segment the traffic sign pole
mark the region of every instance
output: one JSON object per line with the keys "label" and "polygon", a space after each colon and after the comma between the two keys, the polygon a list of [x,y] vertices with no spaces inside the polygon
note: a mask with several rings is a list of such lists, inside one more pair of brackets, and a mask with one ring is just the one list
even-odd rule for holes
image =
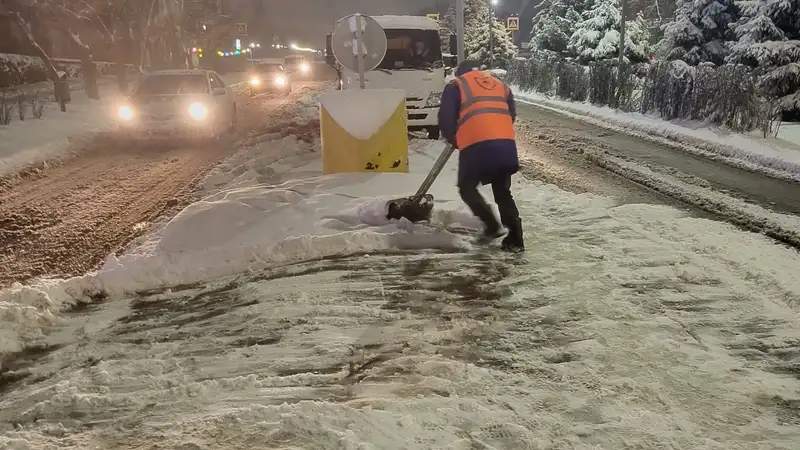
{"label": "traffic sign pole", "polygon": [[355,18],[356,22],[356,37],[357,59],[357,66],[358,70],[359,82],[360,89],[365,89],[365,72],[364,65],[363,44],[363,38],[362,19],[361,14],[356,14]]}
{"label": "traffic sign pole", "polygon": [[378,67],[385,56],[387,49],[387,40],[384,30],[376,20],[368,15],[358,14],[352,14],[338,21],[335,29],[331,36],[331,50],[337,62],[345,69],[359,77],[359,88],[366,89],[366,73]]}

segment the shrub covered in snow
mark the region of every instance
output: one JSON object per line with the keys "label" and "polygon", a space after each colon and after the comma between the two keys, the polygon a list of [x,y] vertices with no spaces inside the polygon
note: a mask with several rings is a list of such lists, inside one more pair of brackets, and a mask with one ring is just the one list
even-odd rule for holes
{"label": "shrub covered in snow", "polygon": [[741,65],[725,65],[716,67],[709,63],[693,67],[682,61],[666,61],[653,65],[646,76],[644,96],[640,110],[646,113],[656,113],[667,120],[676,118],[698,120],[725,126],[736,131],[747,131],[765,127],[768,121],[767,112],[767,102],[759,95],[756,87],[757,77],[753,72]]}
{"label": "shrub covered in snow", "polygon": [[[24,55],[0,53],[0,88],[6,88],[18,85],[47,81],[47,72],[43,61],[37,57]],[[56,70],[65,72],[70,80],[82,79],[83,75],[82,66],[80,60],[52,58]],[[98,75],[110,77],[116,75],[116,63],[110,62],[95,62]],[[127,64],[126,69],[129,74],[136,73],[137,69],[132,64]]]}
{"label": "shrub covered in snow", "polygon": [[589,73],[589,101],[594,104],[605,105],[629,111],[638,109],[640,99],[638,94],[642,88],[641,70],[639,65],[627,65],[622,67],[623,73],[621,77],[619,73],[619,67],[615,60],[605,60],[591,63]]}
{"label": "shrub covered in snow", "polygon": [[534,91],[572,101],[584,102],[650,114],[657,114],[666,119],[692,119],[725,126],[735,131],[767,130],[770,125],[768,102],[758,94],[756,74],[743,65],[726,65],[718,67],[709,64],[693,67],[681,61],[666,61],[653,64],[641,64],[624,66],[624,75],[619,77],[617,64],[610,60],[594,62],[587,67],[568,59],[562,58],[556,53],[539,51],[529,61],[518,61],[512,66],[508,76],[509,81],[524,90]]}
{"label": "shrub covered in snow", "polygon": [[17,85],[38,82],[42,82],[47,80],[47,73],[43,61],[39,58],[22,55],[0,53],[0,88],[5,88]]}

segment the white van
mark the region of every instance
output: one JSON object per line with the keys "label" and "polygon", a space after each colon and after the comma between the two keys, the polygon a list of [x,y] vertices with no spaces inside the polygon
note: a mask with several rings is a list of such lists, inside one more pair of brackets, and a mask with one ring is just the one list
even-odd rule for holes
{"label": "white van", "polygon": [[[406,105],[408,113],[408,127],[410,131],[426,131],[429,139],[439,139],[438,112],[446,74],[452,71],[452,67],[445,67],[441,47],[438,22],[424,16],[371,16],[384,28],[387,38],[387,51],[384,58],[375,70],[365,73],[365,87],[377,89],[386,88],[404,89],[406,93]],[[331,44],[331,34],[327,36],[327,63],[337,69],[340,90],[359,89],[358,73],[343,68],[337,64],[333,56]]]}

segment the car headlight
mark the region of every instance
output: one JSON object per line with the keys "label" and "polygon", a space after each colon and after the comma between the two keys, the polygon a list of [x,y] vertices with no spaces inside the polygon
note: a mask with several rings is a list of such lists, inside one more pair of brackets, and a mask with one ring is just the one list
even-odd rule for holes
{"label": "car headlight", "polygon": [[121,120],[125,121],[129,121],[133,119],[134,115],[134,112],[132,108],[128,106],[121,106],[118,111],[118,116]]}
{"label": "car headlight", "polygon": [[198,121],[201,121],[206,119],[208,115],[208,108],[204,105],[200,103],[194,103],[190,105],[188,112],[191,118]]}
{"label": "car headlight", "polygon": [[250,79],[250,84],[254,86],[257,86],[261,84],[261,80],[259,78],[255,77],[254,77]]}
{"label": "car headlight", "polygon": [[277,76],[275,79],[275,84],[279,86],[283,86],[287,84],[287,79],[283,76]]}
{"label": "car headlight", "polygon": [[435,91],[430,93],[425,104],[425,107],[439,107],[441,104],[441,99],[442,91]]}
{"label": "car headlight", "polygon": [[310,71],[310,66],[306,63],[305,63],[301,65],[300,68],[302,72],[306,73]]}

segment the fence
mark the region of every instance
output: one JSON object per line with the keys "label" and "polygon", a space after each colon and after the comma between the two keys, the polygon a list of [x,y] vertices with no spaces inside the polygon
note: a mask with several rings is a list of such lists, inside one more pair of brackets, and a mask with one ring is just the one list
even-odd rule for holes
{"label": "fence", "polygon": [[[40,58],[26,55],[8,54],[0,54],[0,88],[7,88],[20,85],[47,81],[48,79],[44,63]],[[81,60],[61,58],[52,58],[53,63],[57,70],[65,72],[71,80],[83,78]],[[99,76],[111,76],[116,74],[116,62],[95,61],[96,68]],[[131,64],[126,64],[126,70],[130,73],[134,73],[138,70]]]}
{"label": "fence", "polygon": [[734,131],[743,132],[759,129],[765,134],[774,131],[773,122],[777,119],[773,105],[758,93],[758,73],[740,65],[727,65],[716,67],[710,64],[692,67],[680,61],[672,61],[622,66],[623,76],[619,76],[620,69],[615,61],[601,61],[582,66],[571,60],[562,58],[553,52],[537,52],[528,60],[517,60],[509,71],[507,80],[525,90],[571,101],[584,102],[625,110],[657,115],[666,120],[691,119],[724,126]]}

